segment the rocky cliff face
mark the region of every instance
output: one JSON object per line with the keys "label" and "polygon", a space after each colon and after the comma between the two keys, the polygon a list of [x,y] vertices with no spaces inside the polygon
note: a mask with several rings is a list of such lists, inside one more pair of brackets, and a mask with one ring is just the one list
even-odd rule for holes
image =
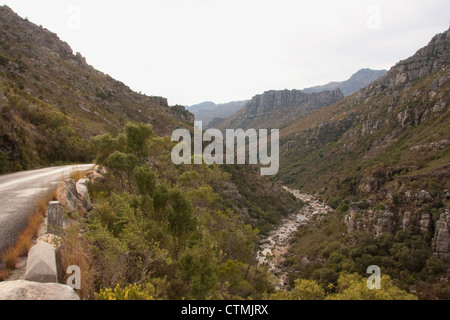
{"label": "rocky cliff face", "polygon": [[435,235],[433,239],[433,249],[436,255],[441,259],[446,262],[450,262],[450,210],[446,210],[446,212],[441,214],[439,220],[436,222]]}
{"label": "rocky cliff face", "polygon": [[338,89],[335,90],[308,94],[298,90],[268,91],[254,97],[245,105],[243,109],[231,117],[224,120],[217,128],[223,129],[241,128],[245,129],[250,128],[279,128],[290,123],[294,120],[314,110],[336,103],[344,98],[342,92]]}

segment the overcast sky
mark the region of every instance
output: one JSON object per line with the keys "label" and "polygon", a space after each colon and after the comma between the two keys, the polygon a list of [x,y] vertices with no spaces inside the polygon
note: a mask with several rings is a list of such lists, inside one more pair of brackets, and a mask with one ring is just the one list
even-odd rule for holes
{"label": "overcast sky", "polygon": [[7,0],[0,3],[6,4],[21,16],[56,33],[73,48],[74,52],[80,52],[93,67],[123,82],[136,91],[169,98],[169,104],[190,105],[210,100],[219,103],[248,99],[267,90],[298,89],[347,79],[360,68],[389,69],[397,62],[410,56],[427,44],[434,35],[448,29],[450,20],[450,0],[438,0],[367,1],[361,0],[344,1],[328,0],[305,1],[295,0],[109,0]]}

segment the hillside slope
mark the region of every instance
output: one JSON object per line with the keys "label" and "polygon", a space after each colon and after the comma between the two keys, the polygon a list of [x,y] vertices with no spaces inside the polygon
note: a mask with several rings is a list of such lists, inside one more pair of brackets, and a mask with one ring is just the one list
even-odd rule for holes
{"label": "hillside slope", "polygon": [[57,35],[18,16],[8,6],[0,6],[0,13],[0,144],[0,170],[11,171],[34,167],[60,161],[91,161],[85,140],[91,136],[107,132],[117,133],[127,121],[138,121],[151,123],[158,134],[167,135],[180,126],[190,127],[193,123],[193,115],[180,106],[169,107],[166,98],[138,94],[122,83],[88,65],[80,53],[74,54],[68,44],[60,40]]}

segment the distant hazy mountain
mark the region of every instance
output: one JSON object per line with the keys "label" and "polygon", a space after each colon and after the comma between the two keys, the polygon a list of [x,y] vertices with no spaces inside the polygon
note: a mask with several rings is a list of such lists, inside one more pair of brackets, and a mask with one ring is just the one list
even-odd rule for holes
{"label": "distant hazy mountain", "polygon": [[207,125],[212,119],[217,118],[226,118],[232,115],[244,107],[248,100],[244,101],[235,101],[223,104],[216,104],[213,102],[209,101],[198,104],[188,107],[188,111],[194,114],[196,121],[203,121],[203,125]]}
{"label": "distant hazy mountain", "polygon": [[303,92],[308,93],[320,92],[325,91],[331,91],[336,89],[340,89],[342,93],[346,96],[350,95],[369,85],[370,84],[383,76],[387,73],[387,70],[372,70],[367,68],[360,70],[351,76],[351,78],[345,81],[341,82],[331,82],[325,85],[308,88],[304,89]]}

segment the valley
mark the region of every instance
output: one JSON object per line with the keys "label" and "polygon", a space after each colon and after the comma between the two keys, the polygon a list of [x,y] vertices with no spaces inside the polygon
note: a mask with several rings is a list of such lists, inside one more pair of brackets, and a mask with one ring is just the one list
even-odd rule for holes
{"label": "valley", "polygon": [[[61,236],[62,242],[57,254],[60,271],[78,265],[82,282],[75,295],[84,300],[257,300],[396,299],[449,300],[450,294],[450,28],[434,35],[426,45],[388,70],[361,69],[347,80],[303,89],[264,90],[245,100],[221,104],[206,102],[191,106],[169,105],[168,98],[135,92],[125,84],[96,69],[53,32],[18,15],[7,6],[0,6],[0,173],[4,182],[0,187],[5,206],[3,216],[14,216],[14,199],[31,195],[48,176],[34,176],[32,186],[23,181],[13,190],[7,174],[27,177],[34,168],[54,173],[52,167],[77,163],[96,163],[95,179],[83,182],[92,205],[83,210],[75,207],[64,211],[74,222]],[[27,212],[21,212],[19,222],[2,218],[0,244],[2,258],[15,243],[13,235],[26,229]],[[372,291],[366,285],[367,267],[375,265],[382,271],[383,289]],[[0,281],[8,278],[15,260],[0,268]],[[236,132],[246,131],[249,142],[244,138],[234,144]],[[63,285],[68,276],[60,274],[58,280]],[[264,76],[264,65],[253,71]],[[206,121],[202,129],[195,120]],[[161,82],[176,79],[163,76]]]}

